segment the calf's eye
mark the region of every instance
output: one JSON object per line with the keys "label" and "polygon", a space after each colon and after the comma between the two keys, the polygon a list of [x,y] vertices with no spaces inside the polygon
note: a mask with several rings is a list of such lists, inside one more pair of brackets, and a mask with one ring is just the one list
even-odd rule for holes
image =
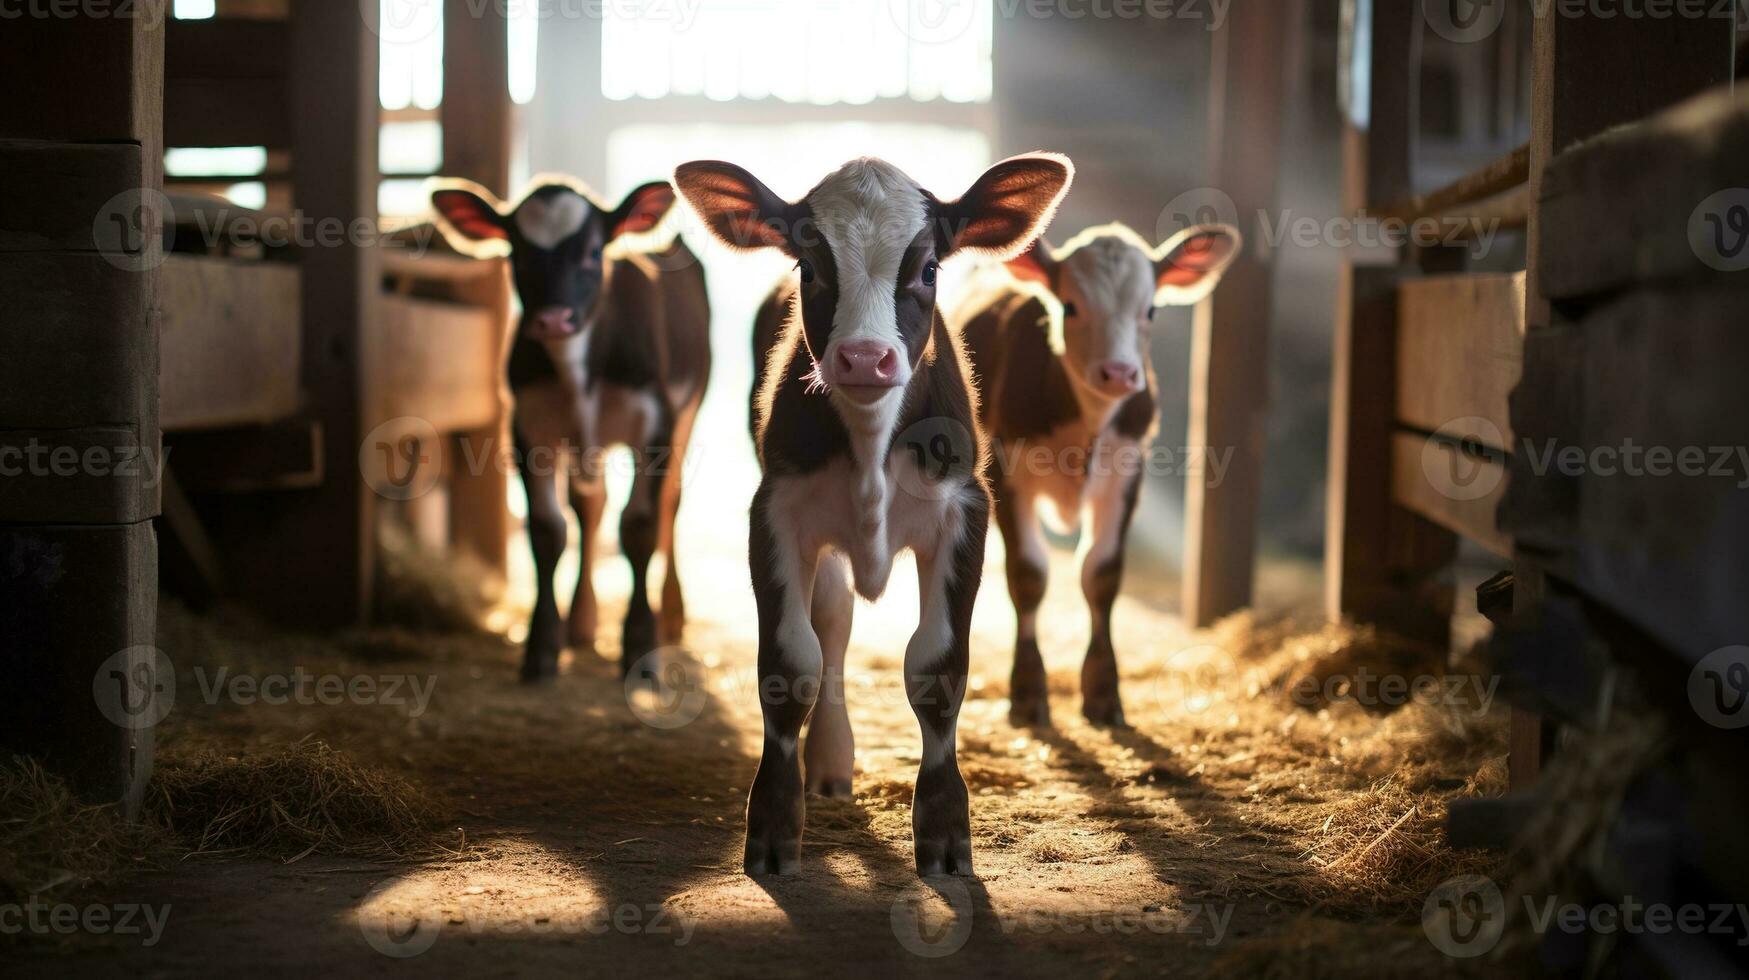
{"label": "calf's eye", "polygon": [[805,284],[811,284],[815,279],[815,271],[811,262],[808,259],[804,258],[798,261],[797,269],[799,270],[801,281]]}
{"label": "calf's eye", "polygon": [[1154,320],[1158,309],[1157,307],[1150,307],[1147,312],[1146,317],[1149,321]]}
{"label": "calf's eye", "polygon": [[1077,315],[1078,311],[1076,305],[1071,302],[1063,303],[1063,313],[1065,317],[1073,317]]}
{"label": "calf's eye", "polygon": [[925,286],[933,287],[937,284],[938,265],[935,260],[929,260],[922,269],[922,281]]}

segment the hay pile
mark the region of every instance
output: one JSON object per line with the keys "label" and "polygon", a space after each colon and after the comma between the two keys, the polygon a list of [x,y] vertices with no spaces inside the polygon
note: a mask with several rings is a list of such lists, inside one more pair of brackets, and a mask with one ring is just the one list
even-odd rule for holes
{"label": "hay pile", "polygon": [[487,635],[487,616],[502,598],[503,584],[474,557],[465,553],[440,553],[423,544],[411,532],[391,521],[382,521],[379,528],[377,547],[377,571],[373,595],[373,622],[380,627],[398,627],[418,632]]}
{"label": "hay pile", "polygon": [[10,904],[67,891],[110,879],[130,867],[149,860],[160,843],[148,828],[127,825],[114,806],[93,806],[79,802],[62,781],[28,757],[14,756],[0,760],[0,903]]}
{"label": "hay pile", "polygon": [[439,832],[437,807],[422,792],[400,776],[361,765],[324,742],[307,740],[285,748],[254,754],[203,754],[163,762],[150,787],[151,814],[193,855],[256,855],[294,861],[313,853],[382,859],[413,859],[455,853],[466,844],[459,831]]}

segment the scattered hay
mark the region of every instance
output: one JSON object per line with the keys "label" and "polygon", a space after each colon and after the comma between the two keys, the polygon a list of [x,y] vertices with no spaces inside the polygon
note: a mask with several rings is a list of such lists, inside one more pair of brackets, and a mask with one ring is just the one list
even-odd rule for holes
{"label": "scattered hay", "polygon": [[1476,975],[1503,976],[1522,975],[1518,970],[1497,961],[1459,961],[1445,955],[1430,942],[1419,923],[1398,925],[1353,923],[1304,915],[1296,918],[1270,933],[1238,942],[1214,962],[1203,975],[1210,977],[1244,977],[1250,980],[1351,980],[1355,977],[1423,977]]}
{"label": "scattered hay", "polygon": [[399,776],[361,765],[323,742],[305,740],[286,748],[251,756],[207,753],[182,760],[164,760],[150,788],[152,813],[195,854],[250,854],[296,860],[314,852],[355,857],[412,859],[456,852],[440,841],[435,807],[419,790]]}
{"label": "scattered hay", "polygon": [[35,760],[21,755],[0,760],[0,903],[14,903],[109,880],[127,868],[150,858],[158,843],[148,829],[127,824],[114,806],[94,806],[79,801],[60,778],[44,770]]}
{"label": "scattered hay", "polygon": [[373,596],[373,620],[378,626],[399,627],[415,631],[482,635],[488,633],[487,616],[501,598],[502,584],[480,561],[465,553],[440,553],[423,544],[406,529],[385,520],[378,531],[377,574]]}
{"label": "scattered hay", "polygon": [[1027,835],[1022,842],[1025,852],[1032,860],[1040,864],[1077,863],[1101,857],[1108,857],[1129,851],[1132,846],[1124,833],[1096,831],[1043,829]]}

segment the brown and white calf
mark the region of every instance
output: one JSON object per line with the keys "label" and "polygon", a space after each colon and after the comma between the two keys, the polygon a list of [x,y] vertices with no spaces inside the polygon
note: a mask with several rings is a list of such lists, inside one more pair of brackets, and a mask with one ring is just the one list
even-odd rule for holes
{"label": "brown and white calf", "polygon": [[916,866],[920,874],[972,874],[967,791],[956,760],[956,725],[968,669],[970,620],[980,580],[990,501],[981,473],[984,447],[976,422],[976,395],[960,347],[936,309],[937,265],[960,251],[1012,256],[1045,224],[1071,179],[1072,167],[1062,157],[1035,155],[1006,160],[987,171],[956,201],[941,201],[890,164],[866,157],[843,165],[796,202],[785,201],[740,167],[711,160],[678,167],[674,182],[710,228],[732,247],[778,249],[797,261],[796,314],[778,339],[766,365],[757,431],[764,476],[750,508],[749,559],[759,624],[758,668],[764,725],[764,751],[749,795],[744,865],[749,874],[797,872],[804,819],[804,785],[798,739],[812,711],[808,782],[817,787],[848,789],[852,760],[842,697],[815,712],[828,648],[843,658],[837,631],[848,632],[849,589],[871,600],[884,592],[897,554],[909,548],[916,557],[921,597],[919,624],[904,653],[905,686],[924,741],[912,812]]}
{"label": "brown and white calf", "polygon": [[[659,254],[606,249],[623,235],[651,230],[676,200],[668,182],[646,183],[609,210],[586,187],[568,178],[543,177],[513,206],[502,205],[485,189],[465,181],[441,180],[431,193],[442,231],[458,250],[477,257],[508,255],[522,312],[508,350],[508,380],[514,403],[512,426],[516,459],[528,496],[528,535],[536,566],[537,598],[528,632],[522,676],[530,682],[554,677],[566,639],[577,649],[593,649],[597,612],[590,566],[605,501],[600,462],[606,449],[620,444],[633,449],[635,469],[630,497],[619,519],[619,539],[634,578],[622,635],[622,674],[660,642],[676,642],[685,619],[673,543],[685,450],[710,372],[709,309],[702,268],[680,238]],[[581,528],[580,571],[567,625],[559,613],[552,576],[567,543],[567,527],[555,479],[561,477]],[[650,558],[659,549],[666,557],[660,628],[648,600],[646,580]]]}
{"label": "brown and white calf", "polygon": [[1144,455],[1157,423],[1157,382],[1148,356],[1150,323],[1158,306],[1195,304],[1212,290],[1241,247],[1239,231],[1224,225],[1193,226],[1155,250],[1127,227],[1112,225],[1084,231],[1059,252],[1043,240],[1007,265],[1016,278],[1045,287],[1057,300],[1058,317],[1033,289],[1011,279],[969,297],[956,320],[983,390],[980,416],[993,445],[991,477],[997,523],[1005,545],[1008,586],[1018,621],[1010,694],[1010,720],[1021,725],[1049,725],[1046,676],[1037,639],[1036,618],[1046,587],[1048,560],[1039,521],[1044,516],[1063,534],[1082,527],[1079,551],[1082,589],[1092,617],[1091,639],[1082,667],[1083,714],[1095,724],[1124,724],[1110,616],[1121,584],[1126,536],[1140,490]]}

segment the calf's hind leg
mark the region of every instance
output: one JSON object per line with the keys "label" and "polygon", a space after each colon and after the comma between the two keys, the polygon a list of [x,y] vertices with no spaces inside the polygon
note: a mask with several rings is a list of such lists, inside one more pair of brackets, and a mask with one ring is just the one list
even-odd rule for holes
{"label": "calf's hind leg", "polygon": [[1037,638],[1037,613],[1046,592],[1048,561],[1031,494],[1021,495],[1008,480],[997,480],[995,511],[1004,546],[1008,589],[1016,612],[1017,629],[1010,685],[1010,723],[1016,726],[1050,726],[1048,680]]}
{"label": "calf's hind leg", "polygon": [[697,401],[682,409],[676,421],[671,452],[663,468],[659,513],[657,549],[666,558],[658,627],[658,641],[664,644],[678,644],[683,637],[685,620],[684,600],[678,572],[675,543],[676,525],[685,471],[685,458],[698,408]]}
{"label": "calf's hind leg", "polygon": [[811,623],[822,649],[823,669],[819,696],[807,726],[804,748],[804,765],[807,791],[829,797],[848,797],[852,795],[854,740],[847,712],[844,666],[854,610],[854,601],[843,559],[832,555],[818,565],[812,593]]}

